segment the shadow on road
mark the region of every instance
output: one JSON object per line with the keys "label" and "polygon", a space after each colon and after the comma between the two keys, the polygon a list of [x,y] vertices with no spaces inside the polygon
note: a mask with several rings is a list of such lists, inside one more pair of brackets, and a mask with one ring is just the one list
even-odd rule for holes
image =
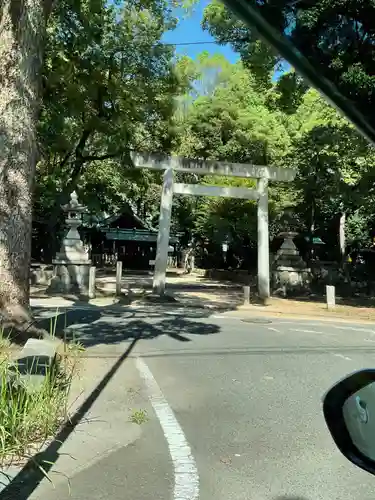
{"label": "shadow on road", "polygon": [[[57,337],[63,338],[68,342],[71,337],[77,339],[86,347],[101,344],[117,344],[125,340],[130,342],[125,351],[75,413],[64,425],[54,439],[45,450],[31,457],[23,468],[7,487],[0,494],[0,500],[27,500],[52,468],[60,456],[59,451],[64,443],[84,417],[121,366],[130,355],[139,340],[154,339],[161,335],[167,335],[180,342],[187,342],[191,340],[185,335],[204,335],[217,333],[221,330],[217,325],[198,322],[180,315],[164,316],[163,311],[149,310],[147,314],[143,311],[111,310],[94,306],[86,310],[79,309],[63,311],[53,315],[53,311],[49,312],[53,318],[40,317],[38,323],[39,328],[45,328],[48,332],[52,327]],[[145,321],[145,316],[150,321],[158,321],[153,324]],[[195,317],[206,317],[207,313]],[[124,322],[124,318],[131,321]]]}
{"label": "shadow on road", "polygon": [[67,342],[74,340],[79,342],[85,347],[91,347],[97,345],[115,345],[125,341],[140,340],[152,340],[162,335],[166,335],[179,341],[189,342],[191,340],[185,335],[209,335],[217,333],[221,330],[217,325],[198,321],[195,319],[205,319],[212,313],[204,310],[195,310],[182,314],[171,311],[167,316],[163,308],[153,307],[137,310],[131,310],[120,307],[115,308],[105,307],[101,308],[93,306],[85,309],[76,308],[68,310],[52,311],[39,311],[40,317],[36,311],[37,318],[35,323],[39,328],[51,333]]}
{"label": "shadow on road", "polygon": [[[167,274],[168,278],[173,277],[172,281],[167,279],[167,293],[165,297],[176,303],[188,307],[194,307],[199,308],[208,307],[223,310],[234,310],[243,303],[242,284],[224,281],[217,281],[201,276],[192,276],[173,272]],[[150,301],[153,284],[153,273],[144,271],[132,273],[123,272],[121,284],[121,293],[118,298],[124,304],[129,305],[135,302],[145,304]],[[96,297],[114,297],[116,288],[116,276],[114,270],[97,270]],[[54,296],[54,293],[49,292],[45,285],[34,285],[31,297],[44,299]],[[88,298],[83,296],[63,294],[59,297],[69,300],[77,300],[88,303]]]}
{"label": "shadow on road", "polygon": [[22,500],[27,500],[56,463],[59,457],[59,451],[64,443],[72,433],[76,427],[81,421],[113,377],[120,367],[130,354],[138,340],[134,339],[125,352],[120,357],[97,386],[78,409],[74,415],[67,421],[55,438],[46,449],[30,458],[23,468],[8,486],[0,493],[0,500],[11,500],[15,499]]}

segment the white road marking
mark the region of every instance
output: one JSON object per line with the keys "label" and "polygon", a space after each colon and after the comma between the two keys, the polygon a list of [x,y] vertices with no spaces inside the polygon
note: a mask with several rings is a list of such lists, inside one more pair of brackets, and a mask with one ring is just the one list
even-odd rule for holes
{"label": "white road marking", "polygon": [[[277,323],[286,325],[289,324],[300,324],[298,325],[306,324],[306,326],[317,327],[331,328],[341,330],[349,330],[359,332],[368,332],[375,336],[375,331],[372,329],[359,327],[349,326],[345,326],[346,323],[344,321],[342,324],[334,323],[330,321],[320,322],[313,322],[307,321],[303,323],[299,322],[297,319],[294,321],[290,321],[284,320],[277,318]],[[276,321],[276,319],[273,320]]]}
{"label": "white road marking", "polygon": [[[375,333],[373,329],[359,327],[349,326],[345,326],[347,322],[343,321],[342,323],[334,322],[330,320],[318,322],[318,321],[300,320],[300,318],[296,318],[295,320],[291,321],[285,320],[279,317],[270,317],[269,319],[280,324],[307,324],[310,326],[318,326],[331,327],[337,329],[349,330],[358,331],[363,331]],[[231,316],[224,314],[214,314],[209,317],[220,319],[228,319],[240,321],[243,321],[244,317],[235,316]]]}
{"label": "white road marking", "polygon": [[323,334],[323,332],[318,331],[314,330],[298,329],[289,329],[292,331],[306,333],[319,334]]}
{"label": "white road marking", "polygon": [[174,476],[175,480],[174,489],[174,500],[197,500],[199,497],[199,478],[196,464],[189,445],[181,428],[174,414],[148,366],[141,358],[136,358],[136,364],[137,368],[146,385],[148,392],[151,404],[158,418],[168,445],[170,454],[174,467]]}
{"label": "white road marking", "polygon": [[[375,330],[367,328],[358,327],[344,326],[345,323],[341,324],[333,324],[329,321],[324,322],[308,322],[306,326],[313,327],[322,327],[325,329],[345,330],[359,332],[364,332],[372,336],[375,336]],[[305,333],[312,333],[321,334],[327,336],[337,337],[340,333],[329,332],[325,331],[323,332],[314,330],[302,329],[297,329],[289,328],[290,331]],[[302,323],[298,323],[298,321],[287,321],[274,318],[272,321],[278,325],[295,325],[297,324],[302,325]],[[212,315],[211,318],[217,319],[221,319],[239,321],[243,321],[243,318],[238,317],[234,317],[222,315]],[[278,328],[269,327],[263,324],[254,323],[254,325],[264,327],[272,331],[282,333],[282,331],[277,329]],[[370,342],[374,342],[371,339],[365,339]]]}
{"label": "white road marking", "polygon": [[186,310],[184,308],[180,308],[176,307],[173,311],[164,311],[165,316],[166,315],[175,316],[177,314],[184,314],[186,317]]}
{"label": "white road marking", "polygon": [[210,318],[217,319],[233,320],[236,321],[242,321],[243,318],[237,317],[228,316],[220,315],[211,315]]}
{"label": "white road marking", "polygon": [[276,328],[271,327],[267,327],[268,330],[276,332],[281,333],[280,330],[279,330]]}
{"label": "white road marking", "polygon": [[347,330],[359,332],[367,332],[373,334],[375,334],[373,330],[359,327],[349,327],[332,325],[332,328],[344,330]]}
{"label": "white road marking", "polygon": [[350,361],[351,361],[351,358],[350,358],[339,353],[334,353],[336,354],[332,354],[336,357],[338,357],[345,360]]}

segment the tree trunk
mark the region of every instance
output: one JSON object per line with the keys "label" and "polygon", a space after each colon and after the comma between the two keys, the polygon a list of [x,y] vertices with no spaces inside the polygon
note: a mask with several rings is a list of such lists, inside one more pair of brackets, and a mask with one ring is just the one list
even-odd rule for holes
{"label": "tree trunk", "polygon": [[309,225],[309,239],[310,237],[309,246],[309,259],[308,257],[309,264],[314,258],[314,247],[313,240],[315,232],[315,198],[314,194],[313,194],[310,200],[310,204]]}
{"label": "tree trunk", "polygon": [[346,220],[346,214],[347,213],[343,212],[340,214],[339,225],[339,238],[340,260],[341,264],[343,267],[345,263],[346,251],[346,236],[345,232]]}
{"label": "tree trunk", "polygon": [[39,110],[43,44],[46,28],[46,19],[51,7],[51,1],[35,0],[1,0],[0,5],[0,311],[15,319],[21,320],[28,316],[29,296],[29,278],[32,225],[32,191],[38,152],[37,147],[37,121]]}

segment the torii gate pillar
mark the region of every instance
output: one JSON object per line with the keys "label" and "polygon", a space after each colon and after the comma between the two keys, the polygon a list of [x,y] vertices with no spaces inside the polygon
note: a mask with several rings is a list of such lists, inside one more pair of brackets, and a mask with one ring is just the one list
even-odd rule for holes
{"label": "torii gate pillar", "polygon": [[270,270],[269,247],[269,234],[268,211],[268,179],[264,178],[257,179],[257,190],[259,195],[257,209],[257,228],[258,250],[258,292],[261,299],[265,300],[270,297]]}
{"label": "torii gate pillar", "polygon": [[170,230],[172,210],[174,176],[172,168],[167,168],[164,173],[160,207],[159,223],[159,227],[157,239],[157,246],[154,271],[153,280],[153,293],[157,294],[161,296],[165,294],[166,274],[168,259],[168,254]]}

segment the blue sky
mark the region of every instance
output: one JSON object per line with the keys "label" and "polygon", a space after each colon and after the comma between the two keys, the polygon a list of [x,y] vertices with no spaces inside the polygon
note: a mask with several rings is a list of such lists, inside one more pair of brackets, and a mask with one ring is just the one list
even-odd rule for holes
{"label": "blue sky", "polygon": [[[221,45],[214,43],[215,39],[206,31],[201,28],[201,22],[203,18],[203,12],[205,7],[209,4],[210,0],[201,0],[195,4],[192,11],[188,13],[184,13],[178,12],[176,15],[180,20],[175,30],[168,32],[164,35],[163,40],[166,43],[176,44],[180,43],[209,42],[195,45],[176,45],[176,54],[187,55],[194,59],[203,51],[207,51],[212,54],[219,53],[224,55],[229,61],[233,63],[239,60],[239,55],[232,50],[229,45]],[[280,70],[275,72],[273,79],[277,80],[282,73],[290,70],[289,64],[285,62]]]}
{"label": "blue sky", "polygon": [[[194,7],[191,13],[185,13],[183,19],[180,15],[180,20],[176,29],[165,34],[163,38],[163,42],[175,44],[187,42],[215,42],[214,38],[210,36],[208,32],[202,30],[201,25],[204,9],[210,0],[200,0]],[[236,62],[239,58],[237,54],[233,52],[229,46],[223,46],[216,44],[209,43],[205,44],[181,46],[176,45],[176,54],[187,55],[194,58],[201,52],[206,51],[213,53],[221,53],[231,62]]]}

